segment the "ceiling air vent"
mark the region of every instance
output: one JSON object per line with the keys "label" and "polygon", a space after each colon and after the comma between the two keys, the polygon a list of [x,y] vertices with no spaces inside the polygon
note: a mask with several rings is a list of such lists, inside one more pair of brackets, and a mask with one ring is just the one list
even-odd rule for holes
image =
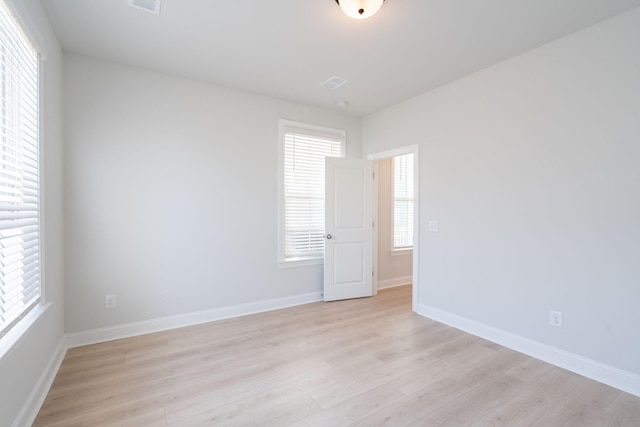
{"label": "ceiling air vent", "polygon": [[337,76],[333,76],[321,84],[321,86],[330,89],[336,89],[341,86],[345,84],[348,80],[345,79]]}
{"label": "ceiling air vent", "polygon": [[128,5],[137,8],[159,15],[160,11],[161,0],[127,0]]}

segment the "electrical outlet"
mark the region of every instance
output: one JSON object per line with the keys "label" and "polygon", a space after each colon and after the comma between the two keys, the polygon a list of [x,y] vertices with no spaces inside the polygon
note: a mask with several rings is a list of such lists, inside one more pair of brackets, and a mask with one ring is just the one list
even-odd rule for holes
{"label": "electrical outlet", "polygon": [[105,309],[111,309],[116,307],[116,295],[112,294],[113,295],[105,295]]}
{"label": "electrical outlet", "polygon": [[549,313],[549,322],[550,326],[561,328],[562,328],[563,324],[563,316],[562,312],[556,311],[551,310]]}

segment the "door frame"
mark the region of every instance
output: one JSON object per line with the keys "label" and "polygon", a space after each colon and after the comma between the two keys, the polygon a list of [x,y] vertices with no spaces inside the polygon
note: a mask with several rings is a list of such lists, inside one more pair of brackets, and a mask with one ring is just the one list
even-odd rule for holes
{"label": "door frame", "polygon": [[412,266],[412,310],[418,313],[419,297],[419,238],[420,234],[419,197],[419,163],[419,144],[411,145],[374,153],[368,155],[366,159],[376,161],[374,167],[375,172],[374,193],[374,238],[373,242],[374,296],[378,292],[378,240],[379,236],[378,217],[378,178],[377,161],[395,157],[401,155],[410,154],[414,154],[414,240]]}

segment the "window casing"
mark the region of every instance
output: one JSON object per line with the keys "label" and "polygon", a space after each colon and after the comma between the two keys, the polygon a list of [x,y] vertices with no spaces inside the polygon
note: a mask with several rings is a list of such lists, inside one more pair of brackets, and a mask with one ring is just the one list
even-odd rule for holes
{"label": "window casing", "polygon": [[325,158],[329,156],[334,157],[343,157],[346,135],[344,131],[288,121],[280,120],[281,170],[280,174],[281,182],[280,213],[279,260],[281,264],[295,265],[321,262],[324,256],[324,236]]}
{"label": "window casing", "polygon": [[394,157],[392,162],[393,192],[393,250],[408,250],[413,248],[414,200],[414,155],[412,153]]}
{"label": "window casing", "polygon": [[26,316],[40,301],[41,294],[40,271],[40,185],[39,162],[39,60],[37,52],[6,5],[0,0],[0,340]]}

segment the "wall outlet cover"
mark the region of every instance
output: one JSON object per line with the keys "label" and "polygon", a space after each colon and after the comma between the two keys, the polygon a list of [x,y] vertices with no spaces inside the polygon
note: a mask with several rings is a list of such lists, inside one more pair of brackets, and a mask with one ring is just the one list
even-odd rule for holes
{"label": "wall outlet cover", "polygon": [[111,309],[116,307],[116,295],[112,294],[110,295],[105,295],[105,309]]}
{"label": "wall outlet cover", "polygon": [[563,324],[563,316],[562,312],[556,311],[551,310],[549,313],[549,322],[550,326],[561,328],[562,328]]}

